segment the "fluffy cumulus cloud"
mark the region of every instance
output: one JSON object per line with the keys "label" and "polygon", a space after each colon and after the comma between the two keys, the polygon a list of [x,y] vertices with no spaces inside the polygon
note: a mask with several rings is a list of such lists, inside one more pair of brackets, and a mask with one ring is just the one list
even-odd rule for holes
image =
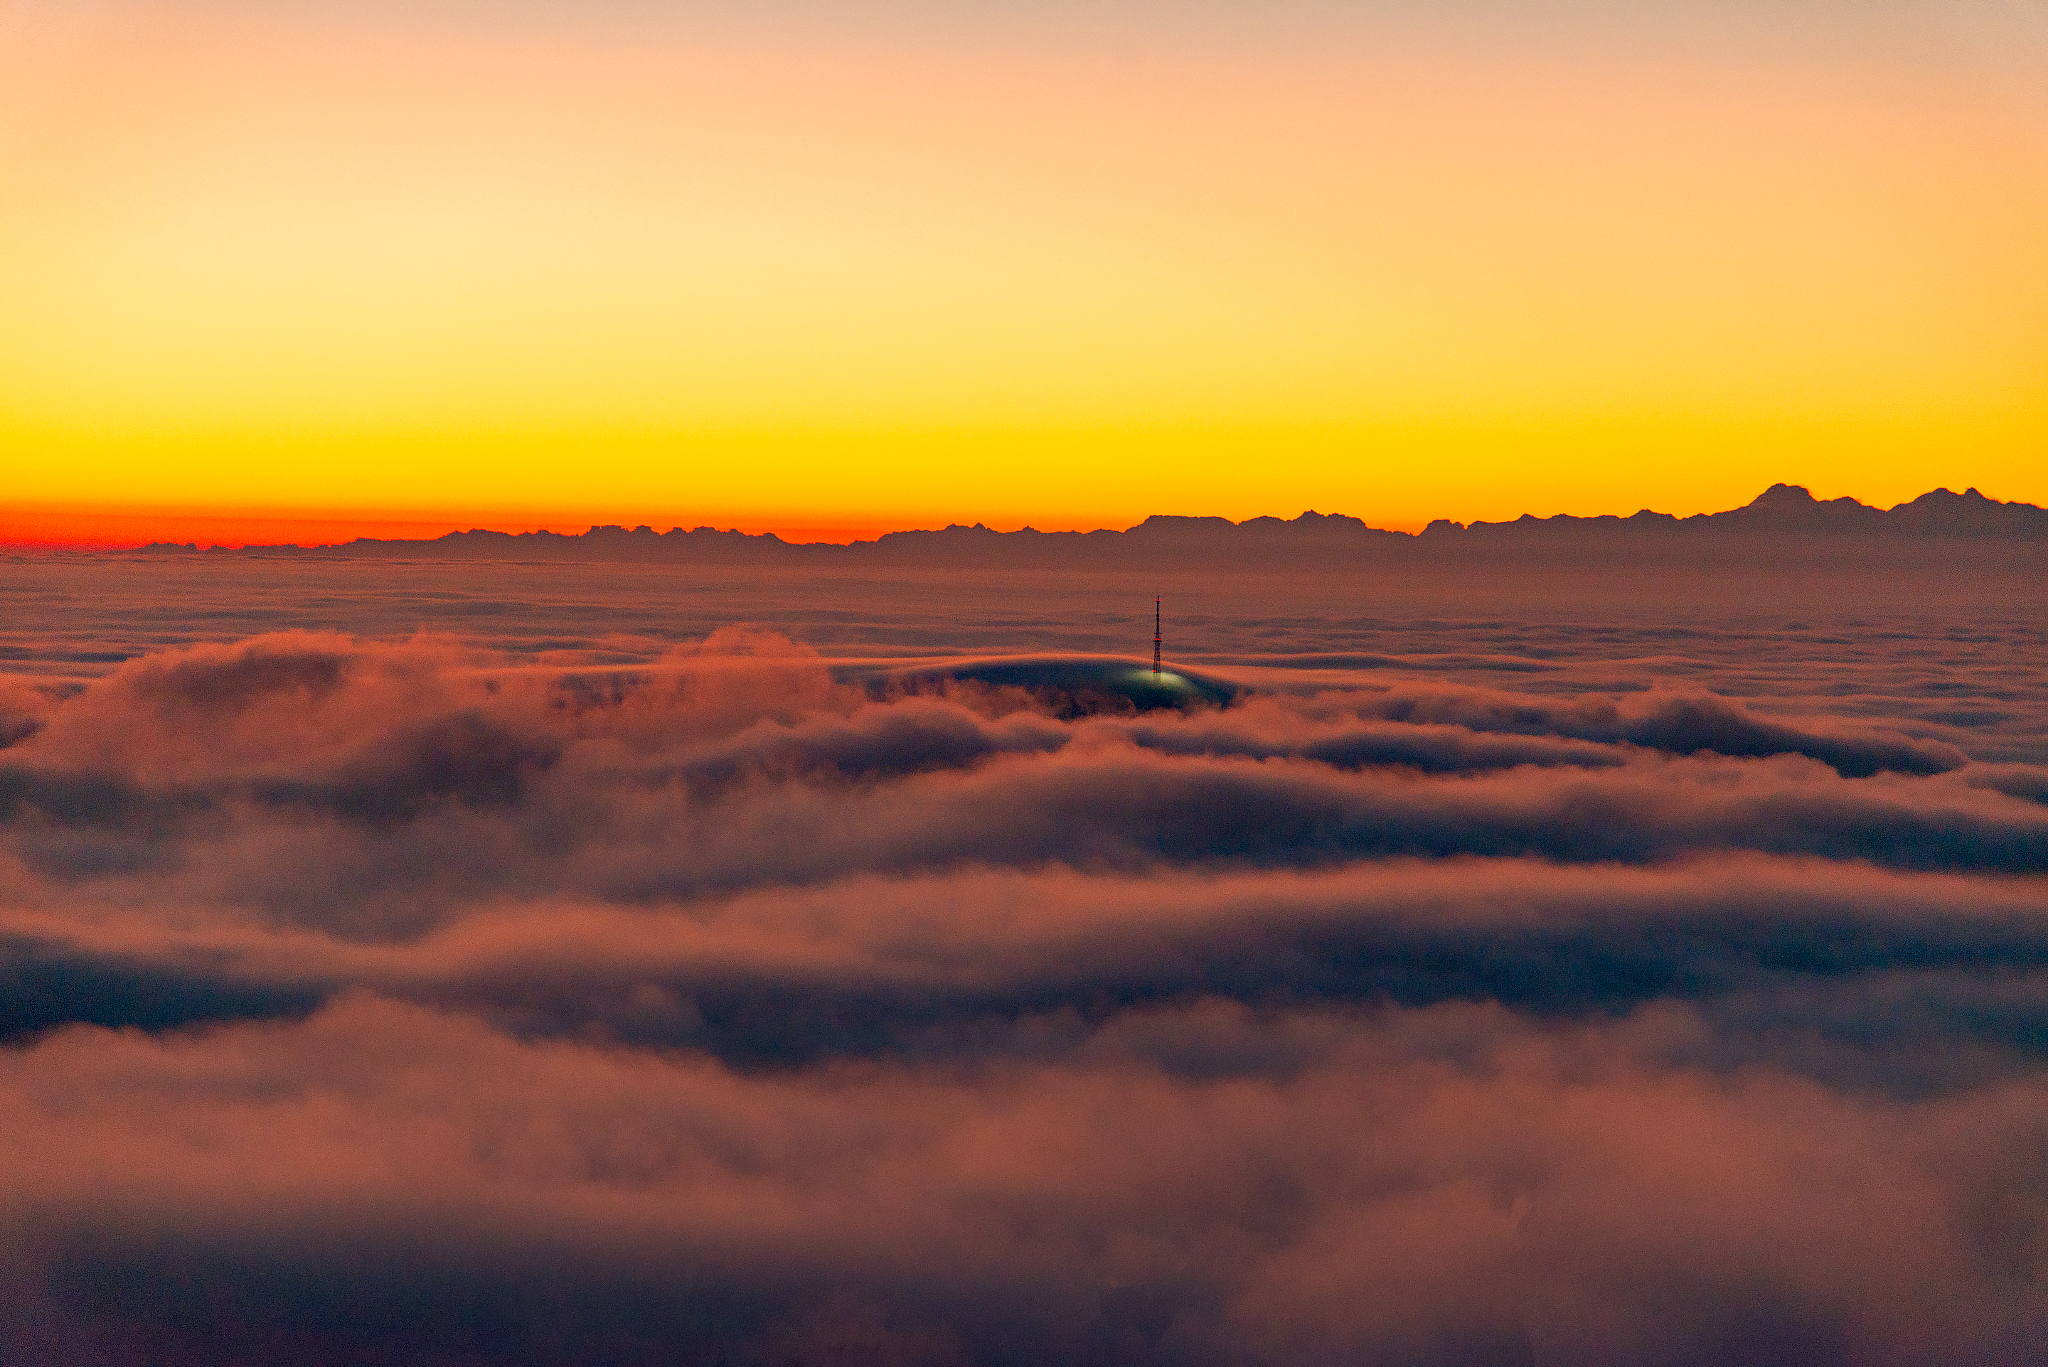
{"label": "fluffy cumulus cloud", "polygon": [[734,630],[644,659],[560,663],[454,639],[370,640],[298,631],[145,652],[88,681],[24,675],[0,683],[0,1359],[57,1363],[1365,1363],[2022,1362],[2048,1333],[2048,769],[1910,717],[1759,707],[1656,677],[1521,692],[1407,670],[1259,687],[1225,709],[1081,712],[1023,689],[854,677],[777,634]]}

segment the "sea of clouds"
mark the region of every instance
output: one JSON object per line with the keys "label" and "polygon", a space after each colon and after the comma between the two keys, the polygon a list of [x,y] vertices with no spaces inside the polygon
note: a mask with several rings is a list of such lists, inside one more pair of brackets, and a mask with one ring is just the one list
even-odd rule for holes
{"label": "sea of clouds", "polygon": [[1227,710],[1069,716],[1032,693],[962,684],[889,689],[842,667],[958,647],[1095,648],[1149,634],[1149,605],[1121,581],[748,582],[590,570],[185,568],[84,560],[0,565],[0,1133],[0,1359],[49,1363],[2022,1363],[2048,1338],[2048,713],[2039,622],[1943,599],[1816,614],[1800,602],[1483,599],[1180,583],[1174,625],[1191,656],[1253,689]]}

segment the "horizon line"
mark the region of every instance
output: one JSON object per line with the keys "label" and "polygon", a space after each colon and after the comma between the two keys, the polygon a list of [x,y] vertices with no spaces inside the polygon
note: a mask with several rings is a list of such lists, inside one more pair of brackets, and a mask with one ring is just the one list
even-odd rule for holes
{"label": "horizon line", "polygon": [[1803,485],[1778,480],[1746,504],[1699,513],[1665,514],[1644,505],[1629,513],[1523,513],[1514,518],[1372,523],[1357,515],[1306,508],[1291,517],[1268,513],[1237,519],[1218,514],[1154,512],[1121,526],[1057,518],[935,521],[909,516],[892,523],[862,518],[727,516],[723,522],[678,520],[663,528],[648,520],[601,520],[602,514],[549,515],[525,510],[466,513],[440,511],[212,506],[0,504],[0,547],[16,550],[140,550],[155,546],[209,550],[332,549],[358,542],[431,542],[468,533],[578,537],[609,529],[662,535],[706,531],[775,538],[789,545],[862,545],[894,535],[977,529],[1003,533],[1125,533],[1158,518],[1224,522],[1236,527],[1259,521],[1297,522],[1309,516],[1357,522],[1369,530],[1415,536],[1438,524],[1465,527],[1558,519],[1593,521],[1649,515],[1684,520],[1740,510],[1783,488],[1824,504],[1854,503],[1886,513],[1937,493],[2031,508],[2024,501],[1991,499],[1972,485],[1959,494],[1944,484],[1889,506],[1867,503],[1851,495],[1819,500]]}

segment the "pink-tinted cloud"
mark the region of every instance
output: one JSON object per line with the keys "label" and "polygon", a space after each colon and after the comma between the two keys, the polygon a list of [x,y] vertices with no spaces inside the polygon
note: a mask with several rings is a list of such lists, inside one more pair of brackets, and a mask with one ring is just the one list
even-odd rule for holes
{"label": "pink-tinted cloud", "polygon": [[[2048,1106],[2039,1081],[2012,1082],[1959,1099],[1908,1104],[1848,1096],[1765,1071],[1724,1078],[1644,1061],[1632,1025],[1536,1032],[1491,1006],[1278,1021],[1215,1005],[1134,1016],[1085,1059],[958,1070],[866,1066],[746,1077],[697,1057],[514,1042],[472,1021],[356,996],[299,1024],[232,1027],[178,1040],[67,1030],[7,1058],[0,1089],[14,1126],[0,1179],[22,1245],[45,1259],[47,1314],[90,1312],[167,1360],[253,1360],[264,1343],[322,1362],[403,1334],[427,1361],[457,1361],[484,1331],[515,1361],[640,1334],[747,1338],[770,1332],[781,1305],[846,1296],[952,1326],[970,1355],[1004,1343],[1080,1360],[1599,1361],[2001,1359],[2039,1325],[2037,1205],[2024,1178]],[[1118,1031],[1175,1028],[1255,1037],[1280,1026],[1331,1035],[1321,1060],[1286,1077],[1177,1078],[1117,1050]],[[566,1314],[549,1345],[518,1302],[537,1294]],[[478,1329],[477,1284],[502,1288]],[[1967,1130],[1973,1157],[1960,1167],[1943,1157]],[[334,1319],[330,1306],[359,1297],[365,1318]],[[599,1304],[622,1317],[608,1324],[577,1318]]]}
{"label": "pink-tinted cloud", "polygon": [[2048,824],[2037,765],[1980,761],[1915,721],[1754,707],[1649,677],[1523,693],[1422,676],[1259,692],[1224,710],[1088,712],[1027,689],[878,685],[770,632],[736,631],[611,663],[593,646],[553,660],[468,639],[292,633],[146,652],[80,684],[11,681],[0,710],[21,720],[0,757],[0,1216],[7,1231],[0,1350],[47,1362],[829,1362],[1016,1363],[2024,1361],[2042,1333],[2040,1135],[2048,1132]]}

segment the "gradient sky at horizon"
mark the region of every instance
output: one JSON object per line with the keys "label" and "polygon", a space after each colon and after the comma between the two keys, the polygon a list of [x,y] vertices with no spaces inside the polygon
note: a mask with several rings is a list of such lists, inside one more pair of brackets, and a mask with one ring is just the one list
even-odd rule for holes
{"label": "gradient sky at horizon", "polygon": [[1388,525],[1553,512],[1706,511],[1742,503],[1779,478],[1888,505],[1941,485],[2048,503],[2048,8],[2015,0],[1789,3],[1152,4],[725,4],[163,0],[0,0],[0,452],[14,512],[178,508],[403,519],[443,511],[855,530],[954,520],[1121,526],[1155,510],[1246,516],[1321,508]]}

